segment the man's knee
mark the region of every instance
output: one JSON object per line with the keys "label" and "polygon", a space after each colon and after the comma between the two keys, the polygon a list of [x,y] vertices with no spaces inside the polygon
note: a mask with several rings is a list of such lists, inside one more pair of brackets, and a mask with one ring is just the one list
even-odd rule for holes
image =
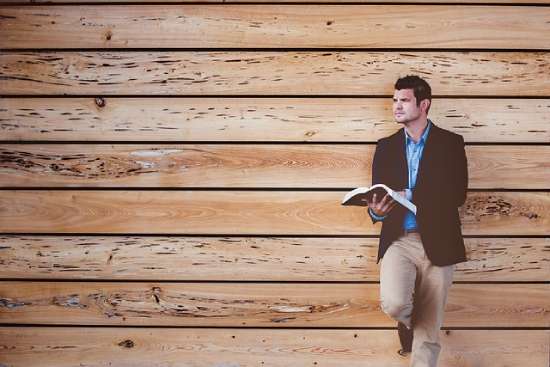
{"label": "man's knee", "polygon": [[381,302],[382,311],[392,318],[399,321],[404,323],[405,325],[410,326],[410,319],[412,314],[413,304],[404,300],[392,299],[383,299]]}

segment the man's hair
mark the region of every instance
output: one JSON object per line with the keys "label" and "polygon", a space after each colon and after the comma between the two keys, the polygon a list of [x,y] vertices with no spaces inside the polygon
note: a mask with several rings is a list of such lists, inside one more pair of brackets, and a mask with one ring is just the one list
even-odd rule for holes
{"label": "man's hair", "polygon": [[423,79],[418,76],[414,75],[408,75],[398,79],[395,84],[394,88],[397,90],[406,89],[412,89],[415,97],[417,106],[419,106],[421,101],[425,99],[429,99],[430,103],[426,112],[427,113],[431,106],[431,100],[432,98],[430,85]]}

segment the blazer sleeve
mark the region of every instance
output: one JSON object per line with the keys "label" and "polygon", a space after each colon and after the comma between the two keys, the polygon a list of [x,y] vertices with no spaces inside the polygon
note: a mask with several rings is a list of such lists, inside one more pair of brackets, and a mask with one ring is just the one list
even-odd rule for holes
{"label": "blazer sleeve", "polygon": [[380,183],[384,183],[383,177],[383,164],[382,159],[384,147],[384,140],[380,139],[377,143],[373,159],[372,168],[372,185]]}
{"label": "blazer sleeve", "polygon": [[453,202],[457,207],[462,206],[465,202],[467,194],[468,180],[468,176],[467,159],[465,151],[464,142],[464,138],[460,135],[458,135],[459,138],[457,143],[453,145],[455,151],[453,155],[455,158],[455,163],[453,171],[453,179],[454,187],[453,191],[451,195]]}
{"label": "blazer sleeve", "polygon": [[[377,143],[373,159],[372,168],[372,176],[371,185],[380,183],[384,183],[382,175],[383,173],[382,165],[383,167],[382,161],[383,141],[381,138]],[[370,217],[371,217],[373,224],[380,221],[387,217],[387,215],[383,217],[377,216],[371,211],[369,207],[368,212]]]}

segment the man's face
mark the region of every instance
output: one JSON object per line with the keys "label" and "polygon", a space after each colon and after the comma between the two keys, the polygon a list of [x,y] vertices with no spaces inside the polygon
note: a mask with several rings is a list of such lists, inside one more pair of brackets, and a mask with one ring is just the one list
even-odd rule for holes
{"label": "man's face", "polygon": [[421,105],[417,107],[415,95],[412,89],[402,89],[400,90],[395,90],[393,98],[393,110],[394,118],[397,123],[405,123],[416,120],[422,115]]}

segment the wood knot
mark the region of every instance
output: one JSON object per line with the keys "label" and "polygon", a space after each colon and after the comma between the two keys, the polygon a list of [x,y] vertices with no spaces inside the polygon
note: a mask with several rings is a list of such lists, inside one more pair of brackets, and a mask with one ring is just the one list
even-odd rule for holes
{"label": "wood knot", "polygon": [[121,341],[118,345],[125,348],[133,348],[135,344],[134,343],[132,340],[126,339],[128,340]]}
{"label": "wood knot", "polygon": [[106,102],[104,98],[100,97],[96,97],[95,100],[95,104],[99,107],[104,107],[106,104]]}
{"label": "wood knot", "polygon": [[160,287],[153,287],[152,290],[152,296],[155,302],[155,303],[159,304],[160,302],[159,292],[160,294],[161,292],[161,291]]}
{"label": "wood knot", "polygon": [[105,35],[105,39],[108,41],[110,41],[113,35],[111,31],[107,31]]}

